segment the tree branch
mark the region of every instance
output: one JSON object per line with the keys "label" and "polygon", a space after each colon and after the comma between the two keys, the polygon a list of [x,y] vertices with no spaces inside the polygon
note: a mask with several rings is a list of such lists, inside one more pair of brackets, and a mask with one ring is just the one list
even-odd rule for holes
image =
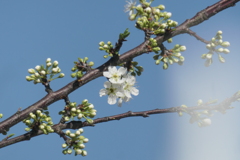
{"label": "tree branch", "polygon": [[[149,115],[157,114],[170,113],[176,113],[183,112],[190,113],[194,111],[205,110],[213,111],[214,110],[219,111],[224,113],[224,111],[231,108],[231,103],[235,102],[236,101],[240,98],[240,92],[236,92],[232,97],[226,99],[220,103],[215,105],[212,105],[212,103],[208,102],[199,106],[196,106],[185,108],[179,106],[177,107],[168,108],[164,109],[157,109],[145,111],[138,112],[134,112],[130,111],[125,113],[115,115],[106,117],[98,118],[93,121],[93,124],[91,124],[85,121],[86,122],[78,121],[72,121],[68,123],[64,124],[60,123],[55,125],[52,127],[57,134],[65,140],[67,140],[67,139],[62,131],[62,130],[67,129],[77,129],[89,126],[94,126],[95,124],[112,121],[115,120],[119,120],[124,118],[135,117],[145,117],[143,118],[149,117]],[[22,135],[10,139],[4,140],[0,142],[0,148],[1,148],[23,141],[29,140],[34,137],[44,134],[41,130],[36,131],[38,132],[33,133],[32,131]]]}

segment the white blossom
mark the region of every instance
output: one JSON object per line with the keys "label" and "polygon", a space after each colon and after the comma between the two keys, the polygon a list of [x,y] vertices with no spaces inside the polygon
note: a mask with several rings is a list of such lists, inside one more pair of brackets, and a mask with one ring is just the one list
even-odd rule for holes
{"label": "white blossom", "polygon": [[[132,11],[134,6],[136,5],[136,0],[132,1],[132,0],[128,1],[125,1],[128,3],[124,6],[125,8],[124,12],[125,11],[126,12]],[[131,13],[133,12],[129,12]]]}
{"label": "white blossom", "polygon": [[125,84],[123,86],[124,93],[126,97],[131,98],[131,94],[135,95],[136,97],[139,93],[139,90],[134,87],[135,83],[136,83],[136,79],[135,77],[130,75],[129,73],[126,77]]}
{"label": "white blossom", "polygon": [[121,85],[119,84],[112,84],[112,83],[108,81],[107,80],[104,84],[105,89],[101,89],[99,93],[100,95],[100,97],[107,95],[108,95],[108,102],[111,106],[112,105],[116,103],[116,99],[119,97],[123,97],[124,95],[121,90]]}
{"label": "white blossom", "polygon": [[109,66],[108,69],[108,71],[104,72],[103,73],[104,76],[110,79],[108,80],[112,83],[119,83],[119,84],[124,82],[124,78],[121,78],[126,74],[127,70],[127,69],[123,67],[121,67],[117,70],[118,69],[114,66]]}

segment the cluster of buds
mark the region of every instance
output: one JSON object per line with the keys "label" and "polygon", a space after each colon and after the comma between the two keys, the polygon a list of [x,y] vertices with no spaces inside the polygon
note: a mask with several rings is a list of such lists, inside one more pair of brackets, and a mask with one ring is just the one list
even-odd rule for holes
{"label": "cluster of buds", "polygon": [[41,132],[42,130],[44,134],[46,134],[54,132],[54,131],[51,126],[53,125],[53,123],[51,117],[49,116],[49,112],[47,111],[42,112],[41,110],[37,110],[35,113],[34,115],[34,113],[30,113],[28,118],[24,119],[23,122],[24,123],[29,127],[25,128],[25,132],[26,130],[27,132],[31,130],[32,129],[39,130],[40,128]]}
{"label": "cluster of buds", "polygon": [[66,142],[67,143],[62,144],[62,148],[67,148],[63,150],[62,153],[66,155],[66,154],[70,154],[74,151],[73,150],[75,151],[75,156],[78,155],[86,156],[87,155],[87,151],[82,149],[86,148],[85,147],[84,143],[86,143],[90,140],[81,135],[82,132],[83,134],[83,129],[81,128],[79,129],[74,133],[71,133],[70,129],[69,131],[68,129],[65,133],[65,135],[69,138],[71,139]]}
{"label": "cluster of buds", "polygon": [[157,40],[153,38],[150,38],[149,41],[149,45],[147,46],[150,52],[152,52],[152,51],[156,53],[157,55],[158,51],[160,51],[161,50],[159,46],[158,48]]}
{"label": "cluster of buds", "polygon": [[[177,22],[169,19],[172,15],[171,12],[164,12],[162,11],[166,8],[165,7],[164,5],[160,5],[156,7],[152,7],[150,6],[152,1],[148,2],[145,1],[147,0],[140,0],[140,4],[136,6],[136,2],[128,2],[127,6],[126,4],[125,7],[125,11],[128,12],[129,10],[129,18],[131,21],[135,20],[137,21],[135,25],[136,27],[137,28],[143,30],[147,30],[156,35],[159,34],[164,34],[167,30],[171,30],[172,27],[176,27],[178,24]],[[137,16],[139,18],[136,20]]]}
{"label": "cluster of buds", "polygon": [[70,121],[70,120],[75,118],[75,117],[80,120],[82,118],[87,119],[85,120],[89,123],[93,123],[93,120],[90,118],[94,118],[96,116],[96,112],[98,112],[94,109],[94,105],[90,103],[89,103],[87,99],[86,99],[81,102],[83,103],[79,105],[78,106],[76,102],[72,102],[65,106],[64,110],[60,111],[59,114],[63,117],[65,122]]}
{"label": "cluster of buds", "polygon": [[166,49],[159,54],[154,55],[153,58],[155,61],[156,59],[155,64],[158,65],[159,65],[161,61],[165,64],[163,64],[163,69],[167,69],[169,65],[169,64],[178,63],[180,65],[182,65],[184,61],[185,58],[182,56],[180,52],[182,52],[186,50],[186,46],[181,46],[183,45],[176,44],[173,49],[167,50]]}
{"label": "cluster of buds", "polygon": [[[202,59],[206,59],[205,64],[206,67],[210,66],[212,63],[213,62],[212,57],[214,53],[214,52],[218,54],[218,58],[221,63],[224,63],[225,61],[225,59],[219,54],[221,53],[228,54],[230,52],[229,49],[226,48],[230,46],[230,43],[227,41],[223,41],[222,38],[222,31],[218,31],[216,35],[212,38],[210,43],[206,45],[206,47],[209,51],[208,53],[204,54],[201,55]],[[225,48],[222,48],[223,47]]]}
{"label": "cluster of buds", "polygon": [[105,52],[109,54],[102,56],[105,58],[112,57],[113,55],[113,51],[112,53],[113,49],[113,46],[111,42],[109,41],[106,43],[105,44],[103,41],[99,42],[99,50],[105,51]]}
{"label": "cluster of buds", "polygon": [[73,78],[77,77],[75,78],[80,79],[85,73],[86,72],[90,71],[92,66],[94,65],[94,62],[90,61],[91,62],[86,62],[88,61],[88,57],[84,57],[86,58],[81,59],[83,58],[78,58],[78,62],[74,62],[75,65],[74,66],[71,70],[73,72],[75,72],[71,74],[71,77]]}
{"label": "cluster of buds", "polygon": [[[181,105],[181,107],[183,112],[178,112],[179,116],[182,116],[184,112],[188,113],[191,117],[189,121],[191,124],[195,122],[197,122],[199,127],[203,127],[211,125],[211,119],[207,118],[213,115],[212,114],[211,111],[207,110],[204,110],[200,112],[192,111],[188,111],[188,107],[185,105]],[[203,105],[203,101],[201,99],[197,101],[198,106],[199,106]],[[214,101],[209,102],[211,101],[207,102],[206,104],[210,104],[216,102]]]}
{"label": "cluster of buds", "polygon": [[[34,84],[41,83],[49,82],[55,79],[59,78],[63,78],[65,76],[64,73],[60,73],[61,71],[61,70],[58,66],[58,61],[55,61],[52,63],[50,58],[49,57],[46,61],[46,67],[43,66],[45,65],[38,65],[34,68],[36,69],[28,69],[28,71],[31,75],[30,76],[26,76],[26,80],[29,81],[33,81]],[[53,78],[56,74],[59,74],[57,77]],[[47,76],[47,75],[50,75],[49,80]]]}
{"label": "cluster of buds", "polygon": [[144,70],[142,66],[137,66],[138,64],[139,63],[135,61],[131,61],[130,68],[129,69],[129,73],[130,71],[132,76],[136,76],[136,75],[140,76],[143,71]]}

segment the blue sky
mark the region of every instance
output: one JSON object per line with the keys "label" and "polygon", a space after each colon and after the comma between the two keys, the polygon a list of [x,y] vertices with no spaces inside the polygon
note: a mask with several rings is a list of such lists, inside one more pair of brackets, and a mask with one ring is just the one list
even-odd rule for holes
{"label": "blue sky", "polygon": [[[73,63],[79,57],[86,57],[95,62],[95,68],[107,60],[103,58],[104,52],[98,51],[98,42],[103,41],[109,41],[116,42],[119,34],[128,28],[131,34],[122,47],[121,54],[141,43],[144,39],[144,34],[139,30],[135,29],[134,22],[129,21],[127,15],[124,11],[125,0],[85,1],[44,0],[38,1],[23,0],[21,1],[0,1],[0,49],[1,57],[0,62],[1,66],[0,71],[2,75],[0,86],[1,90],[1,103],[0,112],[4,114],[4,119],[17,111],[19,107],[26,108],[46,95],[44,88],[41,84],[35,85],[25,80],[28,69],[40,64],[44,64],[46,59],[58,60],[59,65],[66,77],[52,82],[51,86],[54,92],[73,80],[70,76]],[[223,160],[229,159],[234,160],[240,158],[239,147],[239,136],[240,132],[238,123],[239,119],[239,103],[234,103],[235,108],[225,114],[215,113],[210,127],[200,128],[195,124],[190,124],[188,115],[180,117],[176,114],[153,115],[148,118],[131,118],[99,124],[94,127],[85,127],[83,135],[91,140],[85,145],[89,155],[85,157],[76,157],[72,155],[63,155],[61,145],[65,141],[55,134],[45,135],[1,149],[1,159],[56,159],[60,160],[68,158],[69,160],[79,158],[90,159],[121,160],[134,159],[143,160],[147,159],[156,160],[160,159],[165,160],[210,160],[214,159]],[[211,66],[206,68],[200,55],[207,52],[204,44],[189,35],[182,35],[173,38],[173,43],[165,45],[171,49],[176,43],[187,46],[187,50],[183,53],[185,61],[183,66],[171,65],[168,70],[163,70],[161,66],[156,66],[152,58],[153,54],[145,54],[135,59],[145,69],[141,77],[137,77],[137,84],[140,94],[120,108],[116,105],[110,106],[107,102],[107,97],[99,98],[99,90],[103,88],[103,83],[107,80],[102,77],[91,82],[69,95],[70,100],[79,103],[84,99],[88,99],[98,111],[96,117],[103,117],[131,111],[138,111],[174,107],[183,104],[190,106],[196,105],[198,98],[207,101],[212,98],[221,101],[239,91],[239,44],[240,36],[239,27],[240,23],[238,19],[240,14],[239,3],[211,18],[198,26],[191,28],[202,37],[209,40],[215,35],[218,30],[223,30],[223,40],[230,41],[230,54],[224,56],[226,63],[220,63],[215,55]],[[216,2],[218,0],[198,1],[185,0],[161,1],[155,0],[153,5],[165,4],[166,10],[173,13],[172,19],[180,24],[187,19],[192,17],[199,11]],[[55,123],[59,121],[58,111],[62,110],[64,106],[64,101],[60,101],[48,107]],[[9,133],[23,134],[25,126],[21,123],[11,129]]]}

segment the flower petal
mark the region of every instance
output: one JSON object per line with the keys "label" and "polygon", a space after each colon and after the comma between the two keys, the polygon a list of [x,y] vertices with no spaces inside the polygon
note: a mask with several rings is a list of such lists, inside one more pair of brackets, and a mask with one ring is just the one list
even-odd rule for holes
{"label": "flower petal", "polygon": [[116,103],[116,97],[117,99],[116,95],[110,94],[108,98],[108,102],[111,106],[112,105]]}
{"label": "flower petal", "polygon": [[134,87],[132,87],[131,90],[131,94],[135,95],[136,96],[139,94],[139,90]]}
{"label": "flower petal", "polygon": [[104,71],[106,72],[103,72],[103,75],[108,78],[111,78],[112,76],[108,71]]}
{"label": "flower petal", "polygon": [[118,106],[121,107],[122,105],[122,99],[121,97],[118,101]]}
{"label": "flower petal", "polygon": [[121,75],[125,75],[126,71],[127,73],[127,69],[128,68],[120,67],[118,71]]}
{"label": "flower petal", "polygon": [[111,87],[111,83],[108,81],[107,80],[104,84],[105,89],[106,88],[110,88]]}
{"label": "flower petal", "polygon": [[99,93],[100,97],[107,95],[107,90],[105,89],[101,89]]}

